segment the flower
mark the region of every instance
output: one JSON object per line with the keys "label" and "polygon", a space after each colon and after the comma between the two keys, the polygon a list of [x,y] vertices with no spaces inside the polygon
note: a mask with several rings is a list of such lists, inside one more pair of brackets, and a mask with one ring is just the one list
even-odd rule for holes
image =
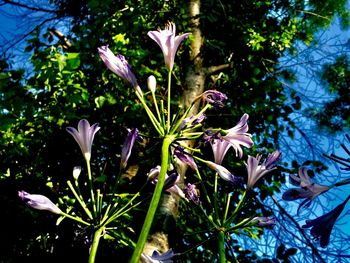
{"label": "flower", "polygon": [[299,169],[299,177],[293,176],[295,175],[290,175],[290,183],[296,186],[300,186],[300,188],[293,188],[289,189],[282,195],[282,199],[289,201],[293,201],[299,199],[305,199],[299,206],[297,211],[299,212],[299,209],[304,206],[309,206],[314,198],[323,193],[329,190],[331,187],[318,184],[312,182],[308,174],[306,166]]}
{"label": "flower", "polygon": [[121,155],[121,159],[120,164],[121,169],[124,169],[127,165],[128,160],[131,154],[132,149],[136,139],[140,138],[139,137],[137,128],[135,128],[131,130],[128,130],[128,134],[126,139],[125,139]]}
{"label": "flower", "polygon": [[213,151],[215,164],[216,163],[221,165],[224,158],[226,154],[230,147],[232,147],[232,144],[227,141],[220,138],[221,139],[214,139],[210,140],[210,143]]}
{"label": "flower", "polygon": [[230,144],[234,149],[237,157],[238,155],[241,159],[243,155],[243,149],[242,151],[241,145],[247,147],[247,148],[251,148],[254,144],[251,138],[251,134],[247,133],[249,127],[248,126],[247,121],[249,117],[249,116],[246,112],[241,118],[237,125],[232,128],[228,130],[227,130],[225,135],[221,137],[224,140],[230,143]]}
{"label": "flower", "polygon": [[[174,172],[170,174],[170,177],[167,173],[165,176],[164,189],[165,190],[168,192],[173,193],[183,198],[185,197],[185,195],[181,189],[179,188],[177,184],[179,180],[179,177],[177,173],[175,172]],[[158,182],[158,178],[160,171],[161,167],[159,165],[154,168],[153,167],[147,175],[149,180],[151,180],[153,184],[156,184]]]}
{"label": "flower", "polygon": [[343,210],[346,204],[350,197],[350,194],[345,201],[329,212],[319,217],[312,220],[306,220],[306,224],[301,227],[304,228],[308,228],[312,227],[310,232],[314,239],[315,240],[320,240],[320,244],[322,248],[324,248],[329,244],[330,236],[333,227],[337,219]]}
{"label": "flower", "polygon": [[185,187],[183,191],[185,195],[185,197],[189,200],[193,202],[197,205],[200,203],[199,195],[198,194],[198,190],[197,190],[195,185],[193,184],[188,183],[186,187]]}
{"label": "flower", "polygon": [[67,127],[66,129],[73,137],[79,145],[84,156],[86,160],[90,161],[91,155],[91,149],[94,137],[96,133],[100,128],[97,123],[96,123],[91,126],[90,125],[88,121],[84,119],[83,119],[79,121],[78,126],[78,130],[72,127]]}
{"label": "flower", "polygon": [[276,225],[276,219],[273,217],[267,217],[261,216],[259,217],[255,217],[249,222],[256,224],[257,226],[264,227],[272,227]]}
{"label": "flower", "polygon": [[257,157],[248,156],[248,160],[246,165],[247,169],[248,176],[247,185],[247,190],[252,188],[259,179],[269,172],[275,169],[274,166],[280,159],[281,157],[281,153],[277,150],[276,150],[265,159],[262,164],[259,165],[261,157],[261,155],[257,155]]}
{"label": "flower", "polygon": [[148,32],[148,36],[156,42],[160,47],[163,53],[164,57],[165,64],[168,69],[171,70],[173,69],[174,61],[176,52],[181,42],[186,38],[187,38],[190,33],[186,33],[178,36],[174,36],[176,35],[176,27],[174,23],[170,22],[166,25],[166,26],[164,30],[157,29],[159,30],[157,31],[150,31]]}
{"label": "flower", "polygon": [[223,101],[227,100],[227,96],[224,94],[216,90],[208,90],[204,92],[200,95],[201,99],[212,105],[216,108],[221,108],[224,106]]}
{"label": "flower", "polygon": [[240,185],[242,180],[241,179],[240,177],[235,176],[224,167],[220,165],[210,161],[206,161],[206,163],[208,166],[210,168],[215,170],[221,178],[235,185]]}
{"label": "flower", "polygon": [[126,60],[124,56],[120,54],[114,55],[112,51],[108,48],[108,45],[104,46],[98,47],[98,52],[100,57],[107,67],[109,69],[123,79],[127,81],[135,88],[138,93],[142,96],[142,92],[138,84],[135,76],[131,69],[131,68],[129,64]]}
{"label": "flower", "polygon": [[198,169],[196,164],[192,156],[187,153],[185,153],[183,148],[178,146],[179,147],[176,147],[174,151],[174,155],[181,161],[185,163],[194,171]]}
{"label": "flower", "polygon": [[202,113],[194,116],[192,115],[182,120],[180,128],[182,129],[187,128],[191,128],[198,124],[200,124],[205,118],[205,114]]}
{"label": "flower", "polygon": [[46,210],[56,214],[60,214],[62,212],[51,200],[46,197],[42,195],[32,194],[30,194],[24,191],[18,191],[18,195],[22,201],[23,201],[29,206],[35,209],[40,210]]}
{"label": "flower", "polygon": [[172,263],[173,261],[172,259],[175,255],[172,250],[173,249],[169,249],[168,251],[162,254],[155,250],[152,255],[153,256],[149,256],[143,253],[141,255],[142,262],[151,263]]}

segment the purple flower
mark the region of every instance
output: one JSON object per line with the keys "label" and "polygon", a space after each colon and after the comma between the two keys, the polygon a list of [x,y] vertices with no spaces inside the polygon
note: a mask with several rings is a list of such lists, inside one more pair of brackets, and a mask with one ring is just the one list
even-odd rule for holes
{"label": "purple flower", "polygon": [[310,232],[314,239],[315,240],[320,240],[320,244],[322,248],[324,248],[329,244],[330,236],[333,227],[338,217],[339,217],[345,206],[350,197],[350,194],[345,201],[329,212],[315,219],[311,220],[306,220],[306,224],[301,227],[304,228],[308,228],[312,227]]}
{"label": "purple flower", "polygon": [[298,212],[301,207],[310,205],[312,200],[319,195],[329,190],[331,187],[326,186],[318,184],[312,182],[308,175],[306,167],[301,167],[299,170],[299,177],[290,174],[290,182],[296,186],[301,186],[298,188],[292,188],[287,190],[282,196],[283,199],[287,201],[293,201],[299,199],[306,199],[298,206]]}
{"label": "purple flower", "polygon": [[232,144],[227,141],[220,138],[218,139],[214,139],[210,140],[210,143],[213,151],[215,164],[216,163],[221,165],[224,158],[226,154],[230,147],[232,147]]}
{"label": "purple flower", "polygon": [[262,216],[260,217],[254,217],[251,221],[251,223],[253,223],[257,225],[257,226],[264,227],[272,227],[276,225],[276,219],[273,217],[266,217]]}
{"label": "purple flower", "polygon": [[174,155],[181,161],[185,163],[194,171],[198,169],[196,164],[192,156],[187,153],[185,153],[183,148],[181,147],[176,147],[174,151]]}
{"label": "purple flower", "polygon": [[175,55],[180,44],[185,38],[187,38],[190,33],[186,33],[179,36],[176,36],[176,27],[174,23],[170,22],[166,25],[165,30],[151,31],[148,32],[148,36],[156,42],[160,47],[163,53],[166,67],[170,70],[174,69],[173,68],[174,63]]}
{"label": "purple flower", "polygon": [[199,195],[198,194],[198,190],[197,190],[195,185],[194,184],[190,184],[188,183],[186,187],[185,187],[183,191],[185,195],[185,197],[189,200],[193,202],[197,205],[200,203]]}
{"label": "purple flower", "polygon": [[32,194],[30,194],[24,191],[18,191],[18,195],[22,201],[23,201],[29,206],[35,209],[40,210],[46,210],[56,214],[60,214],[62,211],[50,200],[46,197],[42,195]]}
{"label": "purple flower", "polygon": [[225,135],[221,137],[224,140],[230,143],[230,144],[234,149],[237,157],[238,155],[241,159],[243,155],[243,149],[242,151],[241,145],[247,147],[247,148],[251,148],[254,144],[251,138],[251,134],[247,133],[248,129],[248,126],[247,121],[249,117],[249,116],[246,112],[241,118],[237,125],[232,128],[228,130],[227,130]]}
{"label": "purple flower", "polygon": [[131,154],[132,149],[135,142],[139,137],[137,128],[135,128],[131,130],[128,130],[128,134],[126,139],[124,142],[123,149],[122,149],[120,165],[121,169],[124,169],[127,165],[128,160]]}
{"label": "purple flower", "polygon": [[[179,188],[177,184],[179,180],[179,177],[177,173],[176,172],[172,172],[170,176],[167,174],[165,175],[164,190],[166,190],[166,191],[177,195],[183,198],[185,197],[185,195],[181,189]],[[149,180],[151,180],[153,184],[156,184],[158,182],[158,178],[160,171],[161,167],[159,165],[154,168],[153,167],[147,175]]]}
{"label": "purple flower", "polygon": [[194,116],[190,116],[184,119],[181,124],[181,129],[186,128],[191,128],[200,123],[205,119],[205,114],[201,113],[203,114],[201,114]]}
{"label": "purple flower", "polygon": [[123,79],[129,82],[137,91],[142,96],[142,92],[138,84],[135,76],[131,69],[130,65],[128,63],[123,55],[119,54],[115,56],[111,50],[109,49],[107,45],[105,46],[98,47],[98,52],[100,57],[107,67],[109,69]]}
{"label": "purple flower", "polygon": [[100,128],[97,123],[96,123],[91,126],[87,120],[84,119],[79,121],[78,126],[78,130],[72,127],[67,127],[66,129],[74,138],[79,145],[83,154],[85,158],[89,161],[91,157],[91,149],[94,137],[96,133]]}
{"label": "purple flower", "polygon": [[208,161],[205,163],[209,166],[208,167],[216,171],[220,177],[224,180],[229,182],[235,185],[240,185],[242,180],[241,179],[240,177],[235,176],[224,167],[220,165],[210,161]]}
{"label": "purple flower", "polygon": [[173,249],[169,249],[168,251],[162,254],[155,250],[151,256],[145,255],[143,252],[141,255],[142,262],[151,263],[172,263],[173,261],[172,259],[175,255],[172,250]]}
{"label": "purple flower", "polygon": [[224,94],[216,90],[208,90],[204,92],[203,92],[201,96],[202,100],[203,100],[212,105],[216,108],[221,108],[225,105],[223,103],[226,99],[227,101],[227,96]]}
{"label": "purple flower", "polygon": [[281,157],[281,153],[277,150],[270,154],[269,154],[267,158],[260,164],[261,155],[257,155],[257,157],[248,156],[248,160],[246,165],[247,169],[248,176],[247,185],[247,190],[252,189],[256,182],[262,177],[269,172],[275,169],[274,166],[280,159]]}

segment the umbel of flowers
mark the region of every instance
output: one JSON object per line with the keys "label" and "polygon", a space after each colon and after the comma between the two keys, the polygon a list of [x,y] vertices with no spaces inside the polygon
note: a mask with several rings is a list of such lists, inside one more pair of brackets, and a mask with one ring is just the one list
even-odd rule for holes
{"label": "umbel of flowers", "polygon": [[[163,190],[176,194],[200,206],[202,205],[198,192],[198,185],[187,183],[185,188],[181,189],[177,186],[178,176],[176,171],[170,170],[171,164],[169,160],[176,159],[188,165],[199,182],[199,186],[205,194],[206,191],[198,165],[205,165],[214,172],[215,192],[219,191],[218,183],[220,179],[234,186],[240,187],[243,183],[243,177],[232,174],[229,169],[223,166],[222,162],[229,149],[233,148],[238,158],[243,158],[243,147],[249,148],[253,146],[252,136],[248,132],[248,123],[249,115],[245,113],[234,127],[227,129],[217,128],[203,131],[206,111],[212,108],[220,109],[224,107],[227,96],[218,90],[208,90],[196,98],[189,107],[182,112],[171,107],[171,78],[176,52],[182,41],[188,37],[189,33],[176,36],[176,25],[169,22],[163,30],[151,31],[147,34],[160,46],[164,56],[165,65],[168,70],[167,106],[164,110],[163,102],[157,101],[155,94],[156,90],[156,80],[152,75],[148,79],[148,87],[152,95],[152,103],[147,103],[143,92],[135,78],[130,66],[121,54],[114,55],[106,45],[98,49],[101,58],[108,68],[133,86],[136,94],[143,106],[153,126],[158,133],[162,143],[160,164],[155,164],[156,168],[151,170],[147,178],[156,185],[145,220],[130,262],[138,262],[141,256],[146,257],[142,253]],[[258,217],[255,214],[232,227],[236,217],[243,207],[246,195],[244,194],[235,207],[233,213],[228,210],[233,206],[228,195],[226,206],[226,210],[223,217],[212,218],[219,214],[214,210],[219,208],[212,207],[213,212],[206,215],[208,220],[217,231],[219,258],[220,262],[225,262],[225,235],[242,228],[256,226],[260,227],[273,225],[275,222],[272,218]],[[259,179],[274,169],[275,164],[280,160],[281,153],[277,150],[263,160],[261,154],[256,157],[248,156],[247,165],[247,186],[244,192],[251,191]],[[213,149],[214,161],[204,159],[198,149],[191,148],[181,142],[198,139],[204,139]],[[189,115],[193,106],[201,100],[203,107],[194,115]],[[211,206],[214,202],[210,196],[206,195],[207,201]],[[154,105],[153,109],[148,107],[148,105]]]}
{"label": "umbel of flowers", "polygon": [[[186,204],[199,208],[209,227],[204,230],[215,233],[217,244],[217,262],[226,262],[225,241],[233,233],[238,235],[245,231],[250,233],[252,229],[272,226],[276,223],[273,217],[259,213],[249,215],[242,213],[246,204],[253,195],[246,194],[252,192],[260,179],[274,170],[277,163],[281,157],[280,151],[276,150],[268,154],[265,159],[262,155],[244,157],[244,148],[251,148],[253,144],[252,136],[249,132],[248,121],[250,116],[244,112],[236,121],[231,128],[205,128],[206,112],[212,108],[219,109],[225,106],[227,96],[218,90],[208,90],[194,99],[190,106],[184,110],[172,107],[171,102],[172,73],[176,53],[182,41],[188,37],[189,33],[176,35],[176,27],[174,23],[168,23],[163,30],[151,31],[147,34],[160,46],[163,53],[165,65],[168,71],[167,99],[165,103],[156,99],[157,83],[155,77],[150,76],[147,82],[148,88],[152,96],[146,97],[125,57],[120,54],[115,55],[107,46],[98,47],[98,53],[107,68],[127,82],[132,86],[162,144],[160,156],[160,163],[155,163],[153,168],[148,175],[148,181],[153,183],[155,187],[143,225],[138,237],[130,262],[135,263],[141,259],[147,262],[170,262],[175,255],[172,250],[166,251],[156,251],[151,255],[144,255],[143,251],[163,190],[182,197]],[[118,219],[139,204],[136,200],[140,193],[133,195],[123,204],[114,198],[116,186],[111,193],[102,194],[95,184],[90,165],[92,144],[95,136],[100,128],[97,123],[90,126],[88,120],[79,120],[78,128],[68,127],[67,130],[73,137],[78,144],[85,160],[87,174],[86,178],[89,196],[82,196],[81,191],[80,177],[81,168],[75,167],[73,173],[73,183],[68,180],[68,185],[83,212],[82,216],[64,212],[47,198],[40,195],[32,195],[23,191],[19,191],[19,197],[33,208],[49,211],[74,220],[91,228],[94,233],[90,250],[89,262],[94,262],[98,249],[100,238],[114,226],[118,224]],[[139,136],[137,128],[129,131],[122,150],[120,162],[120,172],[127,167],[129,157],[134,144]],[[246,172],[246,178],[232,173],[231,168],[224,165],[223,160],[232,147],[238,162],[245,160]],[[194,183],[186,182],[182,188],[178,185],[179,176],[173,165],[175,161],[183,162],[191,169]],[[202,140],[213,149],[213,157],[205,158],[199,148],[193,148],[182,142]],[[230,184],[239,194],[239,200],[231,201],[233,194],[222,191],[224,184]],[[225,195],[223,206],[218,206],[217,195]],[[203,170],[206,166],[213,176],[204,179]],[[189,114],[197,103],[203,105],[197,113]],[[106,201],[103,196],[111,196]],[[208,195],[209,190],[215,195]]]}

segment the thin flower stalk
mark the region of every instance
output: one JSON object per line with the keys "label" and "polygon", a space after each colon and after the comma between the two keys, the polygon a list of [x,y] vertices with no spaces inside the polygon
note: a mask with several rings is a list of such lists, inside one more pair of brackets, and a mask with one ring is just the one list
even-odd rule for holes
{"label": "thin flower stalk", "polygon": [[171,119],[171,78],[172,70],[169,70],[168,75],[168,86],[167,91],[168,95],[167,102],[167,129],[168,133],[170,131]]}
{"label": "thin flower stalk", "polygon": [[146,112],[155,129],[156,129],[160,136],[164,136],[165,135],[164,130],[160,123],[154,115],[152,111],[149,108],[144,99],[140,94],[136,92],[136,94],[138,98]]}
{"label": "thin flower stalk", "polygon": [[223,222],[224,224],[227,218],[228,213],[230,205],[231,197],[231,193],[229,193],[227,197],[225,211],[223,219]]}
{"label": "thin flower stalk", "polygon": [[91,226],[91,224],[85,221],[78,217],[70,216],[72,215],[62,212],[60,214],[61,216],[69,218],[82,224],[89,226]]}
{"label": "thin flower stalk", "polygon": [[93,213],[95,217],[96,215],[96,206],[94,190],[93,186],[93,182],[91,168],[90,160],[86,159],[86,162],[88,177],[90,191],[91,199],[93,209]]}
{"label": "thin flower stalk", "polygon": [[224,223],[225,226],[230,226],[235,218],[237,214],[243,207],[243,205],[245,201],[247,195],[247,191],[244,191],[240,199],[239,200],[238,204],[236,205],[235,209],[232,214]]}
{"label": "thin flower stalk", "polygon": [[72,192],[76,199],[79,203],[82,208],[86,214],[90,219],[93,219],[93,217],[91,213],[83,199],[82,196],[77,193],[72,184],[70,181],[67,181],[67,184]]}
{"label": "thin flower stalk", "polygon": [[156,86],[156,80],[154,76],[152,75],[148,78],[147,83],[148,81],[148,86],[151,92],[153,101],[154,103],[155,108],[160,125],[161,124],[160,126],[163,126],[162,119],[159,109],[157,101],[155,94]]}

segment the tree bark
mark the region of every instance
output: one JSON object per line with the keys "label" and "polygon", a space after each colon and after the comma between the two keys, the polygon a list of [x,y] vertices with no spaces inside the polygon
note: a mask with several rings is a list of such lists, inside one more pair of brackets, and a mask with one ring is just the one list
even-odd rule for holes
{"label": "tree bark", "polygon": [[[190,45],[190,60],[191,62],[186,73],[186,83],[184,92],[180,101],[180,104],[184,110],[190,105],[194,98],[203,93],[204,89],[206,75],[203,66],[203,59],[201,54],[201,50],[203,42],[200,26],[200,0],[191,0],[189,3],[189,9],[190,25],[192,29],[192,41]],[[175,227],[176,223],[176,218],[178,213],[179,197],[173,194],[163,194],[156,220],[156,224],[154,224],[153,231],[145,244],[144,253],[150,255],[156,250],[161,253],[166,252],[170,247],[172,242],[171,241],[176,235],[176,231]],[[176,163],[176,169],[180,177],[180,188],[183,184],[184,178],[188,166],[180,162]],[[192,109],[189,115],[197,114],[198,110],[198,103]]]}

